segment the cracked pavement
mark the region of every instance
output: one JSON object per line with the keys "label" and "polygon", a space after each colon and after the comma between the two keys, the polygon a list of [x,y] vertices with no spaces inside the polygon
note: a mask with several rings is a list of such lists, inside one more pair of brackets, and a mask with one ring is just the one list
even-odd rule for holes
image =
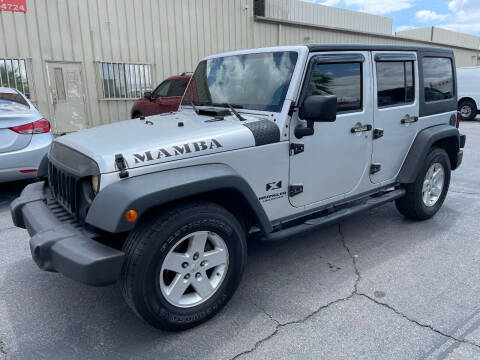
{"label": "cracked pavement", "polygon": [[0,192],[0,359],[63,359],[67,358],[170,359],[364,359],[480,359],[480,282],[480,233],[477,224],[480,207],[480,122],[462,123],[461,130],[468,135],[463,166],[452,177],[451,189],[443,207],[434,218],[424,222],[407,221],[389,204],[345,220],[340,223],[278,243],[249,243],[248,263],[242,283],[232,300],[220,314],[202,326],[180,333],[168,333],[155,330],[139,321],[124,303],[117,285],[101,288],[92,288],[67,279],[58,274],[41,272],[30,258],[27,231],[13,227],[8,211],[8,204],[25,184],[2,184]]}

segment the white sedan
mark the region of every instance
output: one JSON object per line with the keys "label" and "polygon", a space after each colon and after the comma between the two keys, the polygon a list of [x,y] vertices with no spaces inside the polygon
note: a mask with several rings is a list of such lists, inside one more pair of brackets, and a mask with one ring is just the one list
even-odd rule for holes
{"label": "white sedan", "polygon": [[14,89],[0,87],[0,182],[4,182],[36,177],[39,164],[44,155],[48,152],[52,141],[49,121],[43,117],[28,99],[18,91]]}

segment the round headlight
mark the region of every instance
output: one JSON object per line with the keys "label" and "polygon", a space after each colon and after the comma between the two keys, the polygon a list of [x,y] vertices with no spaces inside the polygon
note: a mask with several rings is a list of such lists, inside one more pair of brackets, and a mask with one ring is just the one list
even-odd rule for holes
{"label": "round headlight", "polygon": [[91,177],[91,183],[92,189],[94,193],[94,194],[98,194],[97,193],[99,189],[99,176],[97,175],[95,175]]}

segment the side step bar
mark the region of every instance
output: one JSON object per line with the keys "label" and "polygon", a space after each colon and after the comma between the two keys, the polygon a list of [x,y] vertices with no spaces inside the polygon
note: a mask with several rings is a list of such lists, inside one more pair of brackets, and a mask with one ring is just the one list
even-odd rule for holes
{"label": "side step bar", "polygon": [[278,241],[308,231],[316,229],[329,224],[334,223],[344,218],[376,207],[395,200],[404,196],[406,193],[405,189],[397,189],[380,196],[371,198],[361,203],[348,208],[341,209],[330,214],[324,215],[320,217],[308,220],[303,223],[287,228],[271,233],[261,238],[261,241],[269,242]]}

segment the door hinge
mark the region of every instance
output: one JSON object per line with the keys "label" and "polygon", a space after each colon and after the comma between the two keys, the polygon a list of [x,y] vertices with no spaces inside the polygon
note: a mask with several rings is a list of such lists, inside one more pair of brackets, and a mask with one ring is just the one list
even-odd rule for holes
{"label": "door hinge", "polygon": [[370,170],[370,174],[374,174],[380,171],[381,169],[381,164],[371,164]]}
{"label": "door hinge", "polygon": [[373,134],[373,139],[377,139],[383,137],[384,133],[384,130],[382,129],[374,129]]}
{"label": "door hinge", "polygon": [[300,143],[291,143],[290,146],[290,155],[295,155],[304,152],[304,144]]}
{"label": "door hinge", "polygon": [[289,196],[292,197],[299,194],[303,192],[303,185],[290,185],[289,188]]}
{"label": "door hinge", "polygon": [[288,115],[291,116],[292,116],[296,109],[295,104],[296,103],[292,102],[289,109]]}
{"label": "door hinge", "polygon": [[126,169],[126,162],[122,154],[116,154],[115,157],[115,162],[116,166],[120,172],[119,175],[120,178],[125,178],[129,176],[129,172]]}

